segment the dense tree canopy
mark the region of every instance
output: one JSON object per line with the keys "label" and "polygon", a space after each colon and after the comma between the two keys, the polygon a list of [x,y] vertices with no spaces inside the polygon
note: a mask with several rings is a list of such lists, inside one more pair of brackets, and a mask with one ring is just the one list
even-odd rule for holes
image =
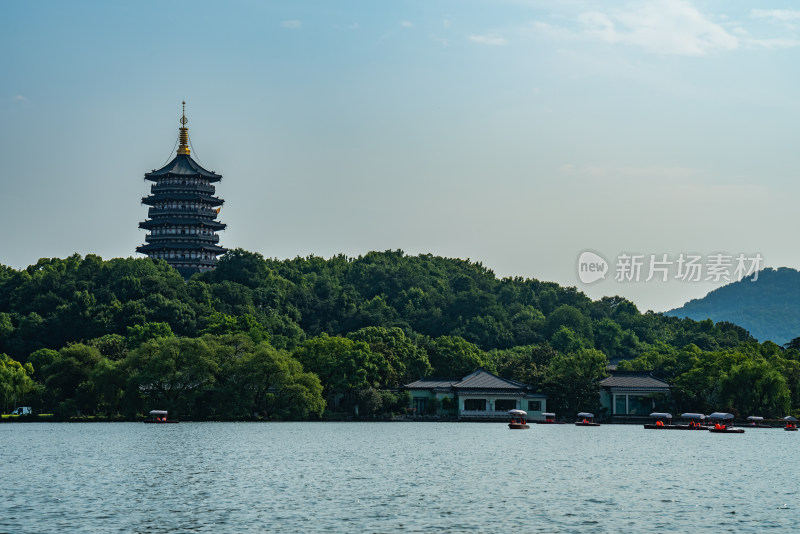
{"label": "dense tree canopy", "polygon": [[0,266],[0,354],[4,354],[0,386],[6,405],[26,400],[39,409],[64,414],[138,414],[156,405],[198,418],[229,417],[307,418],[321,416],[331,393],[349,391],[348,401],[359,405],[362,412],[376,414],[402,401],[384,392],[424,376],[462,377],[480,367],[533,385],[551,396],[550,407],[565,411],[587,407],[609,360],[622,368],[651,371],[673,384],[675,405],[685,410],[727,409],[776,415],[800,409],[800,345],[759,344],[743,329],[730,323],[682,319],[641,311],[622,297],[606,297],[594,302],[574,288],[531,279],[498,277],[478,262],[425,255],[409,256],[400,251],[372,252],[354,259],[341,255],[326,259],[314,256],[279,261],[236,248],[222,258],[216,270],[194,276],[187,282],[162,260],[114,259],[105,261],[94,255],[44,259],[22,271]]}

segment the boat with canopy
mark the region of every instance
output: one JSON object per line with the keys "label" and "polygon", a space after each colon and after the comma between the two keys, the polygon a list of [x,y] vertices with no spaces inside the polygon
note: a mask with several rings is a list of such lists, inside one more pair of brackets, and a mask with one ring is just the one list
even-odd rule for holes
{"label": "boat with canopy", "polygon": [[653,423],[643,425],[645,429],[674,429],[676,425],[672,425],[672,415],[668,413],[660,412],[654,412],[650,414],[650,417],[654,419]]}
{"label": "boat with canopy", "polygon": [[786,421],[786,423],[784,427],[784,430],[789,431],[797,431],[798,429],[797,424],[797,420],[795,417],[791,416],[788,416],[784,417],[784,421]]}
{"label": "boat with canopy", "polygon": [[144,420],[143,423],[162,424],[176,424],[179,422],[176,420],[172,420],[168,419],[168,412],[165,410],[151,410],[149,413],[149,418]]}
{"label": "boat with canopy", "polygon": [[682,413],[680,417],[683,419],[688,419],[689,421],[687,424],[675,425],[674,429],[685,430],[706,430],[709,428],[706,423],[706,415],[699,413],[688,412],[686,413]]}
{"label": "boat with canopy", "polygon": [[773,428],[773,427],[764,423],[764,418],[760,416],[748,416],[747,418],[748,422],[746,426],[749,428]]}
{"label": "boat with canopy", "polygon": [[508,425],[510,429],[529,429],[530,427],[526,420],[527,416],[527,412],[517,409],[513,409],[508,411],[509,415],[511,416],[511,420]]}
{"label": "boat with canopy", "polygon": [[714,422],[714,425],[707,430],[713,433],[745,433],[744,429],[740,428],[732,428],[732,422],[735,416],[731,413],[715,412],[708,416],[708,419]]}
{"label": "boat with canopy", "polygon": [[587,412],[581,412],[577,414],[578,421],[574,422],[576,426],[600,426],[600,424],[594,422],[594,414]]}
{"label": "boat with canopy", "polygon": [[536,423],[539,424],[566,424],[562,421],[556,421],[556,413],[544,412],[541,415],[546,419],[542,420],[537,420]]}

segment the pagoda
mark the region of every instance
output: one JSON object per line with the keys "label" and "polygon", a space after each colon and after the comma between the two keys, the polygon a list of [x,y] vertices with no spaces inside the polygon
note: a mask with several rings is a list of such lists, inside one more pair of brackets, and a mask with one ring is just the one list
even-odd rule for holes
{"label": "pagoda", "polygon": [[176,157],[162,168],[145,174],[144,178],[153,182],[150,195],[142,199],[142,203],[149,206],[148,219],[140,223],[139,227],[148,231],[145,244],[137,247],[136,251],[154,259],[164,259],[168,264],[177,269],[185,279],[196,273],[215,269],[217,257],[227,251],[218,245],[219,239],[217,232],[225,229],[226,225],[216,220],[224,200],[215,196],[215,183],[221,180],[222,176],[202,167],[190,157],[187,121],[185,114],[185,101],[184,106],[179,129],[179,145]]}

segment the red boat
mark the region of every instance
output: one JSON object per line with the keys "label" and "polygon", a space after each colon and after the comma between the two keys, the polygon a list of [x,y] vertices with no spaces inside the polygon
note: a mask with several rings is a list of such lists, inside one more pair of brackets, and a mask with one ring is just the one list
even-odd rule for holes
{"label": "red boat", "polygon": [[696,413],[681,413],[681,418],[685,419],[689,419],[689,423],[684,425],[675,425],[673,429],[684,430],[708,430],[709,426],[707,426],[705,420],[706,416],[704,414]]}
{"label": "red boat", "polygon": [[566,424],[561,421],[556,421],[555,416],[556,418],[556,413],[548,413],[544,412],[540,414],[546,418],[543,420],[536,421],[537,424]]}
{"label": "red boat", "polygon": [[585,412],[581,412],[577,414],[578,419],[575,423],[576,426],[602,426],[598,423],[594,423],[594,415],[591,413]]}
{"label": "red boat", "polygon": [[791,416],[787,416],[783,418],[786,422],[786,426],[785,424],[784,430],[789,431],[797,431],[798,429],[797,424],[797,420],[795,417]]}
{"label": "red boat", "polygon": [[649,415],[654,419],[654,422],[650,424],[645,424],[644,427],[646,429],[656,429],[660,430],[669,429],[674,429],[677,427],[671,424],[672,420],[672,415],[668,413],[654,412]]}
{"label": "red boat", "polygon": [[179,422],[176,420],[172,420],[168,419],[168,412],[164,410],[152,410],[149,412],[150,418],[143,421],[144,423],[159,424],[176,424]]}
{"label": "red boat", "polygon": [[708,429],[713,433],[733,433],[740,434],[746,432],[741,428],[736,428],[732,427],[732,421],[734,418],[733,414],[727,413],[715,412],[709,415],[710,420],[714,421],[714,425]]}
{"label": "red boat", "polygon": [[511,421],[508,425],[510,429],[529,429],[530,427],[526,420],[527,414],[525,411],[517,409],[513,409],[508,412],[511,417]]}

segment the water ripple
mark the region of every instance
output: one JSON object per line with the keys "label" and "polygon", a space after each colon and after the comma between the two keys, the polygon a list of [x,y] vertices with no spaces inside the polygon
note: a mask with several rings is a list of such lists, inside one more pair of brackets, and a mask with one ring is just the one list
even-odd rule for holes
{"label": "water ripple", "polygon": [[0,478],[0,500],[5,508],[0,517],[0,532],[376,532],[661,532],[665,530],[696,532],[794,530],[793,510],[798,508],[798,490],[784,474],[797,444],[791,433],[765,431],[721,437],[701,432],[649,432],[635,426],[606,426],[587,430],[566,425],[536,426],[529,431],[511,432],[501,424],[286,423],[282,424],[188,423],[168,425],[118,424],[70,424],[0,425],[0,442],[5,452]]}

